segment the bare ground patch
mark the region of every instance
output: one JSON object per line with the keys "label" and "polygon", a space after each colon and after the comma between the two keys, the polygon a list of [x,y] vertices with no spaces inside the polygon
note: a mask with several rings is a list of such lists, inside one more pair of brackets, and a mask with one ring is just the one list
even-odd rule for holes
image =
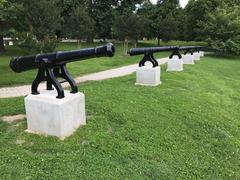
{"label": "bare ground patch", "polygon": [[2,119],[1,117],[2,121],[9,123],[11,123],[22,120],[26,118],[26,115],[22,114],[18,114],[20,115],[7,116],[3,116]]}

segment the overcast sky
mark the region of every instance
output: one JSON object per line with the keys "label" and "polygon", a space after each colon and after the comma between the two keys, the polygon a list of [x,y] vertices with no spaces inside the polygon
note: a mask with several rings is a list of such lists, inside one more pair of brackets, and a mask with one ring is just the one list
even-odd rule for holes
{"label": "overcast sky", "polygon": [[[185,7],[189,0],[180,0],[180,3],[182,7]],[[150,0],[154,3],[156,3],[158,1],[156,0]]]}

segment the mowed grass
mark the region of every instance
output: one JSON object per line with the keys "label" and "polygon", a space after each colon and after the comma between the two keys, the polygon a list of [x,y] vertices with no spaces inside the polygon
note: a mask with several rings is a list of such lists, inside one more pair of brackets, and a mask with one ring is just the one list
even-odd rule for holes
{"label": "mowed grass", "polygon": [[[80,91],[84,92],[86,96],[87,125],[77,130],[75,134],[64,141],[61,141],[54,137],[43,137],[26,133],[26,120],[10,124],[0,121],[0,179],[240,179],[240,95],[240,59],[230,59],[207,57],[195,65],[186,65],[183,72],[173,73],[165,72],[166,66],[162,67],[162,85],[157,87],[143,87],[134,85],[135,79],[134,75],[97,82],[89,82],[79,85]],[[24,113],[23,97],[19,98],[0,99],[0,116]]]}
{"label": "mowed grass", "polygon": [[[107,57],[95,58],[82,61],[79,61],[67,64],[68,69],[70,73],[74,77],[85,74],[97,72],[122,66],[137,63],[144,57],[138,56],[131,57],[127,55],[123,55],[122,44],[120,43],[115,43],[116,52],[114,57],[111,58]],[[14,86],[24,84],[31,84],[35,78],[37,73],[37,70],[28,71],[18,74],[12,71],[9,66],[10,59],[13,57],[22,56],[20,49],[13,47],[9,47],[4,55],[0,55],[0,74],[1,72],[0,81],[0,87],[9,86]],[[76,43],[60,43],[56,50],[65,51],[70,50],[79,49]],[[162,52],[155,55],[156,58],[160,58],[170,56],[169,52]],[[104,45],[99,43],[89,44],[83,44],[81,48],[93,47],[97,46]],[[153,45],[148,43],[140,43],[139,46],[149,46]],[[130,44],[130,48],[134,46]]]}

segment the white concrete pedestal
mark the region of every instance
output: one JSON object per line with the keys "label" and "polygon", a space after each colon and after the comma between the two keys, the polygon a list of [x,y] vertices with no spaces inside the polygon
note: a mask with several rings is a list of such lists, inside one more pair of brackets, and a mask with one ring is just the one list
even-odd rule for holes
{"label": "white concrete pedestal", "polygon": [[179,58],[175,56],[171,59],[169,59],[168,64],[167,71],[183,71],[183,60],[181,59],[177,59]]}
{"label": "white concrete pedestal", "polygon": [[157,85],[161,84],[160,77],[160,66],[154,68],[146,66],[142,66],[144,67],[138,67],[136,71],[136,83],[135,83],[136,85],[153,86],[159,86]]}
{"label": "white concrete pedestal", "polygon": [[27,132],[44,135],[50,135],[60,137],[58,138],[63,139],[71,135],[77,129],[81,126],[86,124],[85,105],[85,98],[84,94],[80,93],[74,94],[69,93],[69,91],[65,91],[65,98],[61,99],[56,99],[56,91],[50,91],[44,90],[38,95],[28,95],[25,99],[25,104],[27,119]]}
{"label": "white concrete pedestal", "polygon": [[200,53],[200,57],[204,57],[204,51],[203,51],[198,52]]}
{"label": "white concrete pedestal", "polygon": [[13,46],[13,42],[11,41],[9,41],[9,46]]}
{"label": "white concrete pedestal", "polygon": [[187,55],[182,55],[183,63],[184,64],[194,64],[194,56],[190,54],[185,54]]}
{"label": "white concrete pedestal", "polygon": [[196,52],[194,54],[193,52],[194,58],[195,61],[199,61],[200,59],[200,53]]}

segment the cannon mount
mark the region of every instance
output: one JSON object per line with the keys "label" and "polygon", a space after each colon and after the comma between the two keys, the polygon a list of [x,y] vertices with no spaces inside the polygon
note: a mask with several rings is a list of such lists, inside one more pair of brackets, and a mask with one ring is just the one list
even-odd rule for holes
{"label": "cannon mount", "polygon": [[145,66],[145,63],[148,62],[152,63],[153,67],[153,68],[159,66],[158,61],[154,58],[153,53],[145,53],[143,58],[139,63],[139,67],[141,67]]}
{"label": "cannon mount", "polygon": [[61,99],[65,97],[64,95],[64,91],[61,84],[62,82],[58,81],[57,77],[58,78],[62,78],[66,81],[62,81],[64,82],[68,82],[70,84],[71,88],[71,93],[77,93],[78,91],[78,89],[75,81],[71,76],[68,71],[66,67],[66,64],[57,65],[54,67],[49,66],[48,63],[48,59],[40,59],[39,62],[40,67],[38,68],[38,72],[36,77],[32,84],[31,90],[32,94],[37,95],[39,94],[38,89],[39,84],[42,82],[46,81],[47,90],[54,90],[53,87],[54,86],[58,93],[57,98]]}

